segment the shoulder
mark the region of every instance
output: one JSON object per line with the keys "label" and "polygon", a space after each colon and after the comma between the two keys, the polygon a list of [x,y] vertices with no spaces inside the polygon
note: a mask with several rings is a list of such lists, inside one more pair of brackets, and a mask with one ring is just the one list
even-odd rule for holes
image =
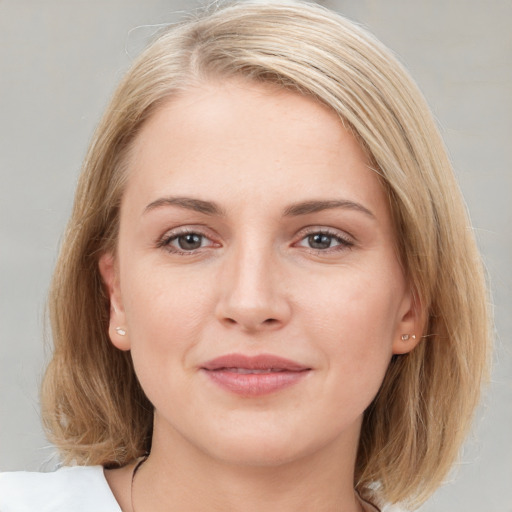
{"label": "shoulder", "polygon": [[32,512],[36,510],[40,512],[62,512],[66,511],[81,512],[122,512],[110,490],[101,466],[76,466],[74,467],[65,467],[50,473],[25,472],[21,471],[15,472],[0,473],[0,511],[5,512]]}

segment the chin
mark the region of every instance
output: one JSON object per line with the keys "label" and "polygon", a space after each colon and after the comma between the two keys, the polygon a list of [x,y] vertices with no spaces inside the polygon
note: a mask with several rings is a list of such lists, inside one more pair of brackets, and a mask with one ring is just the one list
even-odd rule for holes
{"label": "chin", "polygon": [[335,436],[319,436],[317,428],[315,433],[305,429],[301,431],[297,429],[283,428],[274,428],[268,425],[259,423],[245,428],[231,429],[223,429],[211,438],[205,451],[214,459],[230,464],[251,467],[276,467],[291,463],[311,456],[336,443]]}
{"label": "chin", "polygon": [[280,439],[269,439],[269,438],[255,435],[251,438],[247,436],[238,440],[232,439],[228,440],[224,443],[219,443],[214,450],[210,450],[210,455],[218,460],[228,464],[250,467],[276,467],[291,463],[294,461],[302,458],[315,450],[299,446],[289,438],[285,442]]}

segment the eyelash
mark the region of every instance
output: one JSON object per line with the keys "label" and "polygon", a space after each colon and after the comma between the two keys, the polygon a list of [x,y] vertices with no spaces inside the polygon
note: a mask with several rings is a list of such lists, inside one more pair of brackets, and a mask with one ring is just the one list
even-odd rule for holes
{"label": "eyelash", "polygon": [[[336,246],[323,249],[316,249],[312,247],[299,246],[307,249],[315,254],[319,255],[351,249],[354,245],[354,241],[347,237],[342,236],[338,233],[325,228],[315,229],[314,228],[302,233],[298,242],[294,243],[294,246],[310,237],[317,235],[323,235],[329,237],[338,243]],[[195,255],[204,248],[202,246],[196,249],[188,250],[180,249],[171,245],[173,241],[177,240],[181,237],[188,235],[196,235],[204,239],[211,240],[214,247],[217,242],[213,242],[206,234],[202,233],[197,229],[183,229],[166,235],[157,241],[156,247],[164,249],[173,254],[188,256]]]}
{"label": "eyelash", "polygon": [[156,244],[158,248],[162,248],[173,254],[188,256],[197,254],[199,250],[203,249],[203,247],[193,250],[183,250],[178,248],[171,245],[172,242],[179,239],[181,237],[188,235],[196,235],[204,239],[210,239],[208,236],[201,232],[197,229],[186,228],[170,233],[166,233],[163,238],[159,240]]}
{"label": "eyelash", "polygon": [[346,250],[351,249],[354,245],[354,241],[347,236],[342,236],[339,232],[331,230],[324,228],[314,228],[306,232],[301,234],[300,242],[312,236],[317,235],[323,235],[329,237],[338,243],[338,245],[324,249],[317,249],[310,247],[305,247],[317,255],[324,255],[327,253],[337,252]]}

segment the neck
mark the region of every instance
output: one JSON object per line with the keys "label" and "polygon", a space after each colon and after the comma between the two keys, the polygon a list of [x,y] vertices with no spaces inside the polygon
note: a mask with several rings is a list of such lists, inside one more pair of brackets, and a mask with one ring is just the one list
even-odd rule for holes
{"label": "neck", "polygon": [[159,512],[241,511],[248,512],[267,510],[277,510],[284,512],[301,510],[358,512],[362,509],[353,491],[353,473],[357,448],[358,428],[352,428],[345,439],[339,439],[311,452],[289,460],[275,460],[265,464],[236,463],[211,456],[192,445],[178,433],[160,430],[156,421],[151,454],[137,474],[134,487],[134,509],[138,512],[152,511]]}

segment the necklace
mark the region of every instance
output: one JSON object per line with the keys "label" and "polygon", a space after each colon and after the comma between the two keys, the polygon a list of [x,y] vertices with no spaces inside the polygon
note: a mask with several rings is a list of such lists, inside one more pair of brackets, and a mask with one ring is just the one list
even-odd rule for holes
{"label": "necklace", "polygon": [[133,490],[135,478],[137,472],[141,466],[147,459],[148,455],[146,455],[140,459],[137,463],[134,468],[132,473],[130,491],[130,504],[131,512],[135,512],[134,506],[133,503]]}
{"label": "necklace", "polygon": [[[143,456],[136,464],[132,472],[130,491],[130,504],[131,512],[135,512],[133,501],[133,492],[135,477],[138,471],[142,465],[147,459],[147,455]],[[360,495],[356,491],[356,495],[361,507],[362,511],[366,511],[366,507],[365,504],[368,505],[378,512],[381,512],[376,507],[362,499]]]}

